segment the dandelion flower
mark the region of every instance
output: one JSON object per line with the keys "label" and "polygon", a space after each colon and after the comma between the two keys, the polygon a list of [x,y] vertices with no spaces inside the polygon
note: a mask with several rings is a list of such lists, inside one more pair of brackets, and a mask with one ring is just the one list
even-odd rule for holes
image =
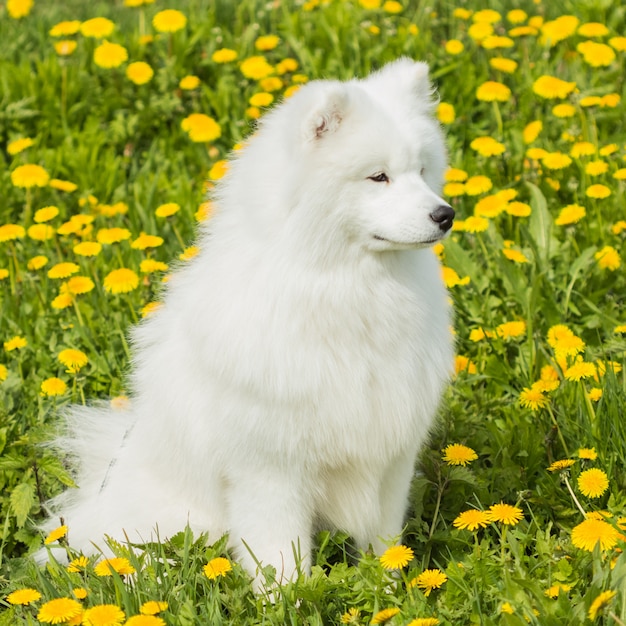
{"label": "dandelion flower", "polygon": [[73,251],[76,255],[80,256],[89,257],[97,256],[101,252],[102,248],[102,244],[92,241],[85,241],[77,244],[73,247]]}
{"label": "dandelion flower", "polygon": [[453,55],[457,55],[462,53],[464,49],[464,45],[459,39],[453,39],[446,42],[445,47],[445,51],[449,54]]}
{"label": "dandelion flower", "polygon": [[61,40],[54,43],[54,48],[56,53],[60,56],[68,56],[72,54],[76,50],[77,46],[77,42],[73,40]]}
{"label": "dandelion flower", "polygon": [[135,289],[139,283],[139,279],[137,275],[133,270],[126,268],[122,268],[109,272],[104,280],[104,286],[105,290],[113,294],[126,293]]}
{"label": "dandelion flower", "polygon": [[491,179],[486,176],[480,175],[474,176],[467,179],[465,183],[465,188],[466,194],[471,196],[478,195],[485,193],[491,190],[493,186]]}
{"label": "dandelion flower", "polygon": [[35,164],[27,164],[16,167],[16,169],[11,172],[11,180],[13,185],[17,187],[27,188],[36,187],[42,187],[47,185],[49,181],[49,175],[43,167]]}
{"label": "dandelion flower", "polygon": [[80,20],[70,20],[68,21],[63,21],[56,24],[49,30],[49,35],[53,37],[59,37],[73,35],[79,32],[81,24]]}
{"label": "dandelion flower", "polygon": [[221,136],[221,128],[217,122],[212,118],[204,114],[198,113],[192,113],[181,122],[181,128],[188,133],[191,140],[195,142],[208,142],[213,141]]}
{"label": "dandelion flower", "polygon": [[592,468],[582,472],[579,476],[577,481],[579,489],[583,495],[592,498],[597,498],[604,494],[608,487],[609,483],[606,473],[600,469],[596,468]]}
{"label": "dandelion flower", "polygon": [[161,271],[166,271],[169,269],[167,264],[162,262],[151,259],[145,259],[141,261],[140,268],[141,273],[151,273]]}
{"label": "dandelion flower", "polygon": [[502,252],[505,257],[510,260],[516,263],[522,264],[529,263],[529,259],[525,256],[523,252],[513,249],[503,249]]}
{"label": "dandelion flower", "polygon": [[217,557],[212,559],[204,566],[203,571],[206,577],[212,580],[214,580],[219,577],[225,576],[228,572],[232,570],[232,566],[229,560],[223,557]]}
{"label": "dandelion flower", "polygon": [[109,604],[101,604],[88,609],[83,613],[82,624],[85,626],[121,626],[125,619],[125,614],[117,605]]}
{"label": "dandelion flower", "polygon": [[593,621],[597,618],[598,614],[603,611],[606,606],[610,603],[617,593],[616,591],[608,590],[599,594],[593,601],[588,611],[588,618]]}
{"label": "dandelion flower", "polygon": [[545,99],[561,99],[566,98],[569,94],[573,92],[576,87],[576,83],[564,81],[558,78],[546,75],[543,75],[536,80],[533,84],[533,89],[534,93]]}
{"label": "dandelion flower", "polygon": [[138,62],[134,62],[129,64],[126,69],[126,75],[131,81],[137,85],[142,85],[148,83],[154,75],[154,71],[151,66],[147,63],[140,61]]}
{"label": "dandelion flower", "polygon": [[516,525],[523,517],[523,513],[521,509],[515,506],[503,503],[499,503],[491,506],[487,513],[490,522],[501,522],[506,525]]}
{"label": "dandelion flower", "polygon": [[388,548],[380,557],[380,561],[383,568],[390,570],[403,568],[412,560],[414,553],[411,548],[403,545],[396,545]]}
{"label": "dandelion flower", "polygon": [[44,540],[44,544],[48,545],[57,541],[62,538],[66,536],[69,528],[65,525],[61,525],[55,529],[50,532]]}
{"label": "dandelion flower", "polygon": [[280,42],[280,38],[275,35],[265,35],[257,38],[254,44],[255,48],[260,51],[267,51],[272,50],[277,47]]}
{"label": "dandelion flower", "polygon": [[562,104],[555,105],[552,110],[552,114],[560,118],[567,118],[572,117],[576,114],[576,109],[572,105],[564,103],[560,103]]}
{"label": "dandelion flower", "polygon": [[27,605],[32,603],[38,600],[42,597],[40,592],[34,589],[27,588],[12,591],[6,598],[7,602],[13,605]]}
{"label": "dandelion flower", "polygon": [[113,33],[115,26],[114,22],[113,22],[107,18],[101,17],[96,17],[82,22],[79,27],[81,34],[86,37],[101,38],[109,37]]}
{"label": "dandelion flower", "polygon": [[155,615],[145,615],[136,615],[129,618],[124,624],[124,626],[166,626],[166,622],[161,618]]}
{"label": "dandelion flower", "polygon": [[522,407],[535,411],[548,405],[549,404],[549,400],[540,389],[533,387],[529,388],[524,388],[519,395],[519,402]]}
{"label": "dandelion flower", "polygon": [[8,371],[5,365],[0,364],[0,382],[4,382],[7,378],[8,376]]}
{"label": "dandelion flower", "polygon": [[102,577],[107,576],[111,576],[113,571],[121,575],[125,575],[132,574],[136,571],[127,558],[121,557],[113,557],[115,558],[106,559],[100,562],[94,567],[94,571],[97,575]]}
{"label": "dandelion flower", "polygon": [[536,120],[526,125],[523,131],[523,140],[525,144],[529,144],[535,141],[543,128],[543,122],[540,120]]}
{"label": "dandelion flower", "polygon": [[485,527],[489,524],[489,518],[486,512],[475,509],[470,509],[459,514],[453,522],[453,527],[461,529],[466,529],[472,531]]}
{"label": "dandelion flower", "polygon": [[611,190],[607,186],[600,184],[594,184],[587,188],[585,192],[586,195],[591,198],[602,199],[609,197],[611,194]]}
{"label": "dandelion flower", "polygon": [[585,217],[586,213],[586,209],[579,205],[573,204],[562,208],[554,223],[559,226],[575,224]]}
{"label": "dandelion flower", "polygon": [[50,397],[53,396],[63,395],[67,391],[67,387],[66,383],[62,380],[56,377],[52,377],[43,381],[40,388],[41,390],[41,395]]}
{"label": "dandelion flower", "polygon": [[123,64],[128,58],[128,52],[122,45],[105,41],[94,49],[94,63],[100,67],[106,69],[116,68]]}
{"label": "dandelion flower", "polygon": [[234,50],[226,48],[222,48],[215,51],[212,56],[212,60],[216,63],[223,64],[236,60],[239,54]]}
{"label": "dandelion flower", "polygon": [[542,38],[540,43],[554,46],[561,41],[573,35],[576,31],[580,21],[577,17],[569,15],[564,15],[554,20],[545,22],[541,27]]}
{"label": "dandelion flower", "polygon": [[144,250],[148,248],[152,248],[161,246],[164,242],[163,238],[158,236],[153,235],[149,235],[143,232],[142,232],[139,237],[134,240],[131,244],[131,248],[135,249]]}
{"label": "dandelion flower", "polygon": [[264,92],[260,92],[252,95],[249,99],[250,105],[258,107],[268,107],[274,100],[274,96],[270,93]]}
{"label": "dandelion flower", "polygon": [[84,276],[73,276],[61,286],[61,291],[71,295],[78,295],[90,292],[95,288],[95,285],[91,278]]}
{"label": "dandelion flower", "polygon": [[438,569],[427,569],[420,574],[409,583],[411,587],[416,586],[422,590],[425,596],[429,596],[432,591],[441,587],[448,579],[445,573]]}
{"label": "dandelion flower", "polygon": [[497,326],[495,330],[497,336],[505,339],[518,337],[524,335],[527,327],[525,321],[513,321],[503,323]]}
{"label": "dandelion flower", "polygon": [[222,178],[226,173],[228,169],[228,160],[220,160],[215,162],[209,171],[208,176],[210,180],[218,180]]}
{"label": "dandelion flower", "polygon": [[476,95],[477,99],[483,101],[492,102],[490,101],[506,102],[511,98],[511,90],[505,85],[499,82],[493,81],[486,81],[477,88]]}
{"label": "dandelion flower", "polygon": [[520,9],[515,9],[509,11],[506,16],[507,21],[508,21],[512,24],[518,24],[523,23],[529,18],[526,12]]}
{"label": "dandelion flower", "polygon": [[608,45],[591,41],[585,41],[577,44],[577,49],[583,56],[585,62],[592,67],[605,67],[610,65],[615,60],[616,56],[614,50]]}
{"label": "dandelion flower", "polygon": [[610,524],[600,519],[588,518],[573,528],[571,537],[572,543],[575,547],[592,552],[597,544],[603,550],[607,550],[615,546],[620,536],[619,531]]}
{"label": "dandelion flower", "polygon": [[80,603],[73,599],[67,598],[56,598],[45,603],[41,606],[37,615],[37,620],[47,623],[56,624],[64,623],[76,617],[82,613],[82,607]]}
{"label": "dandelion flower", "polygon": [[573,459],[561,459],[563,460],[558,460],[552,463],[547,469],[552,472],[559,471],[570,468],[572,466],[577,462]]}
{"label": "dandelion flower", "polygon": [[159,12],[155,15],[152,21],[153,27],[159,32],[167,32],[172,33],[182,29],[187,25],[187,17],[180,11],[173,9],[167,9]]}
{"label": "dandelion flower", "polygon": [[562,169],[568,166],[572,163],[572,159],[567,155],[563,153],[559,152],[552,152],[546,154],[541,160],[544,167],[553,170]]}
{"label": "dandelion flower", "polygon": [[161,217],[168,217],[175,214],[180,210],[180,206],[176,203],[168,203],[160,205],[155,211],[156,216]]}
{"label": "dandelion flower", "polygon": [[505,146],[500,142],[488,136],[480,137],[475,139],[470,143],[470,147],[483,156],[487,157],[501,155],[505,150]]}
{"label": "dandelion flower", "polygon": [[478,457],[475,451],[471,448],[461,444],[455,443],[447,446],[443,451],[443,460],[449,465],[462,465],[464,466],[477,459]]}
{"label": "dandelion flower", "polygon": [[468,276],[461,278],[455,270],[446,266],[442,266],[442,273],[444,282],[446,287],[450,289],[456,286],[464,286],[470,282],[470,277]]}
{"label": "dandelion flower", "polygon": [[196,246],[189,246],[179,255],[179,259],[184,261],[188,261],[195,257],[199,252],[199,248]]}
{"label": "dandelion flower", "polygon": [[255,80],[259,80],[265,78],[275,72],[274,69],[263,56],[252,56],[243,61],[240,66],[240,70],[245,77]]}
{"label": "dandelion flower", "polygon": [[187,75],[180,80],[179,84],[179,88],[183,90],[188,91],[198,88],[200,84],[200,80],[197,76],[193,75]]}
{"label": "dandelion flower", "polygon": [[68,572],[73,573],[83,572],[89,563],[89,559],[85,556],[81,556],[74,559],[70,562],[66,568]]}
{"label": "dandelion flower", "polygon": [[376,613],[372,618],[371,624],[381,624],[386,622],[396,615],[400,613],[400,609],[396,607],[384,609]]}
{"label": "dandelion flower", "polygon": [[467,180],[468,176],[467,172],[461,169],[455,168],[449,168],[445,173],[444,177],[446,182],[463,182]]}
{"label": "dandelion flower", "polygon": [[51,179],[49,182],[49,187],[62,191],[67,192],[72,192],[77,189],[77,185],[71,182],[58,179]]}
{"label": "dandelion flower", "polygon": [[569,367],[564,373],[565,378],[570,381],[577,381],[595,376],[596,372],[596,368],[593,363],[580,360]]}
{"label": "dandelion flower", "polygon": [[553,599],[557,598],[561,592],[566,593],[570,591],[572,587],[572,585],[558,583],[553,585],[546,590],[545,593],[546,596]]}
{"label": "dandelion flower", "polygon": [[168,603],[163,601],[147,601],[142,604],[140,608],[140,613],[144,615],[154,615],[168,609]]}
{"label": "dandelion flower", "polygon": [[57,358],[62,364],[68,368],[68,373],[76,373],[89,362],[89,360],[86,354],[80,350],[76,349],[65,349],[60,352]]}
{"label": "dandelion flower", "polygon": [[73,302],[73,298],[71,294],[67,293],[63,293],[55,297],[51,303],[52,308],[57,310],[61,310],[71,306]]}
{"label": "dandelion flower", "polygon": [[606,269],[614,271],[620,267],[621,263],[621,258],[617,250],[611,246],[606,246],[594,254],[594,258],[598,261],[599,268]]}
{"label": "dandelion flower", "polygon": [[97,234],[97,239],[100,244],[108,244],[117,243],[129,239],[131,235],[130,231],[124,228],[114,227],[112,228],[104,228],[99,230]]}
{"label": "dandelion flower", "polygon": [[15,336],[9,340],[4,342],[3,346],[4,346],[5,351],[9,352],[18,349],[23,349],[27,344],[27,340],[20,336]]}
{"label": "dandelion flower", "polygon": [[64,262],[53,265],[53,267],[49,269],[47,274],[49,278],[58,279],[65,278],[70,276],[78,272],[80,268],[77,264],[70,262]]}
{"label": "dandelion flower", "polygon": [[440,619],[432,617],[427,618],[417,618],[408,623],[407,626],[436,626],[440,623]]}
{"label": "dandelion flower", "polygon": [[25,237],[25,229],[21,225],[13,224],[5,224],[0,227],[0,242],[4,242],[21,238]]}
{"label": "dandelion flower", "polygon": [[7,146],[7,152],[13,156],[18,154],[35,144],[31,138],[22,138],[11,141]]}

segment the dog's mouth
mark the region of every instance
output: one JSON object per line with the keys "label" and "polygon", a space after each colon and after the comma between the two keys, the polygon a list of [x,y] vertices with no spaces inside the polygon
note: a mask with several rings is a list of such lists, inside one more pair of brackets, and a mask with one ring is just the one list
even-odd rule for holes
{"label": "dog's mouth", "polygon": [[441,237],[435,237],[430,239],[417,241],[404,242],[392,240],[382,236],[374,234],[372,239],[383,242],[399,247],[410,248],[426,246],[434,244],[440,241]]}

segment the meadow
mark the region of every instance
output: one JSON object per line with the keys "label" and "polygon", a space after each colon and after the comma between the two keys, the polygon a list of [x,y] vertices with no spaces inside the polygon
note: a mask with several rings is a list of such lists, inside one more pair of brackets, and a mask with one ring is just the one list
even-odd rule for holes
{"label": "meadow", "polygon": [[[512,625],[626,624],[626,369],[626,277],[624,271],[626,164],[626,8],[608,0],[445,2],[363,0],[245,1],[167,0],[68,1],[6,0],[0,8],[0,590],[0,624],[174,625],[239,624],[495,624]],[[381,555],[355,553],[348,536],[320,533],[312,573],[284,587],[273,603],[252,593],[249,578],[225,548],[225,539],[192,536],[188,530],[137,552],[113,545],[117,558],[109,562],[70,553],[71,564],[37,567],[29,556],[44,544],[71,544],[71,529],[62,525],[46,538],[37,529],[46,499],[73,485],[68,462],[43,444],[55,435],[64,406],[104,399],[121,406],[127,401],[128,328],[157,307],[160,289],[170,272],[193,259],[196,225],[211,218],[210,190],[227,169],[229,152],[240,147],[264,112],[310,79],[360,76],[401,55],[428,61],[439,100],[436,112],[447,134],[450,164],[444,194],[458,214],[452,235],[436,248],[455,309],[456,370],[429,444],[421,455],[412,489],[410,513],[401,543]]]}

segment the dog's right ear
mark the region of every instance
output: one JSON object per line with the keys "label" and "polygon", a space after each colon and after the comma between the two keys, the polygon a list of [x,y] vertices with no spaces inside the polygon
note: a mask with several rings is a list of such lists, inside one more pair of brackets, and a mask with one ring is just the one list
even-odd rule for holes
{"label": "dog's right ear", "polygon": [[324,90],[321,95],[321,99],[313,110],[308,115],[305,120],[303,131],[305,141],[310,142],[318,141],[327,136],[337,131],[348,111],[349,103],[349,96],[347,90],[344,86],[337,85]]}

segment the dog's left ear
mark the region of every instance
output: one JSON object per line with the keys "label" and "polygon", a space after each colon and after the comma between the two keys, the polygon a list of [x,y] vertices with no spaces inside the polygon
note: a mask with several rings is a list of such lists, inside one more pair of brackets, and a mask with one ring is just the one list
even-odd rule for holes
{"label": "dog's left ear", "polygon": [[349,96],[345,87],[339,84],[335,84],[328,88],[324,89],[316,106],[311,110],[306,118],[303,129],[304,137],[306,141],[319,141],[324,137],[337,131],[348,111],[349,105]]}
{"label": "dog's left ear", "polygon": [[376,87],[385,93],[404,102],[408,102],[423,110],[431,109],[434,105],[433,98],[434,91],[429,78],[429,68],[426,62],[417,62],[404,57],[386,65],[378,72],[366,79],[366,82],[379,83]]}

